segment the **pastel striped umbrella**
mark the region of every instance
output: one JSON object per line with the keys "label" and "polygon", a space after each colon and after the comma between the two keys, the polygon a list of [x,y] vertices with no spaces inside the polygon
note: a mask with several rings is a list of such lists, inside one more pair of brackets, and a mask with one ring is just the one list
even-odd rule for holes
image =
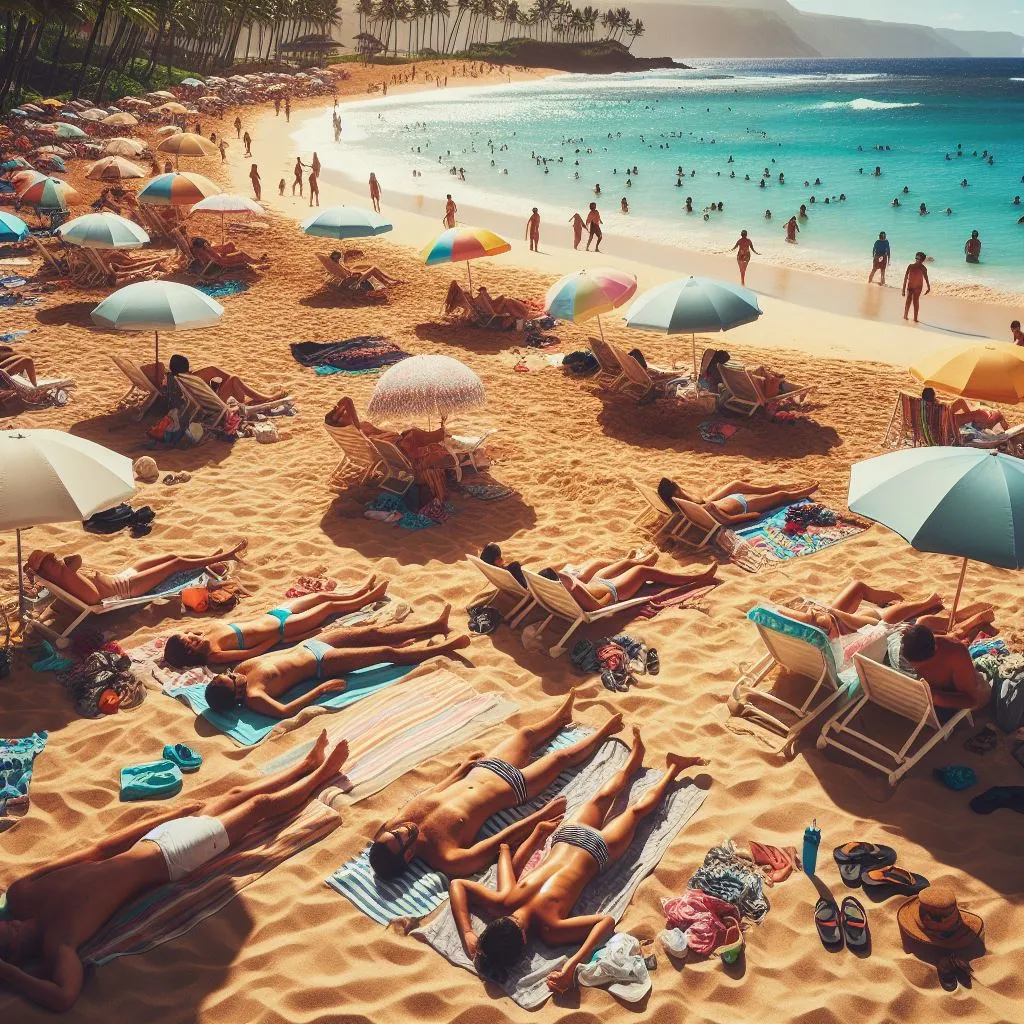
{"label": "pastel striped umbrella", "polygon": [[158,206],[192,206],[207,197],[218,194],[222,191],[216,184],[203,176],[192,172],[171,172],[154,177],[138,194],[137,198],[140,204]]}
{"label": "pastel striped umbrella", "polygon": [[313,236],[340,239],[375,236],[392,230],[393,225],[377,213],[357,207],[350,207],[342,205],[323,209],[302,221],[300,225],[304,233]]}
{"label": "pastel striped umbrella", "polygon": [[22,242],[29,234],[28,226],[19,218],[11,214],[0,211],[0,243]]}
{"label": "pastel striped umbrella", "polygon": [[194,205],[190,212],[190,216],[203,215],[219,215],[221,226],[221,240],[223,244],[225,234],[225,219],[228,214],[244,217],[263,215],[265,211],[262,206],[247,197],[225,193],[221,193],[202,200]]}
{"label": "pastel striped umbrella", "polygon": [[137,223],[110,212],[99,212],[81,216],[59,227],[56,232],[65,242],[82,248],[105,249],[135,248],[149,242],[149,236]]}
{"label": "pastel striped umbrella", "polygon": [[422,257],[426,266],[458,262],[466,262],[470,290],[472,287],[470,261],[507,252],[511,249],[510,243],[500,236],[486,229],[464,226],[446,229],[422,251]]}
{"label": "pastel striped umbrella", "polygon": [[52,210],[67,210],[69,206],[79,205],[84,201],[77,191],[61,179],[47,177],[30,184],[17,194],[23,204],[31,206],[37,209]]}
{"label": "pastel striped umbrella", "polygon": [[95,163],[87,170],[86,177],[93,180],[117,181],[133,178],[142,178],[146,176],[146,171],[136,164],[120,156],[106,156]]}
{"label": "pastel striped umbrella", "polygon": [[124,137],[115,137],[110,139],[104,144],[102,152],[106,156],[140,157],[146,146],[140,140]]}
{"label": "pastel striped umbrella", "polygon": [[637,287],[637,280],[634,275],[608,268],[597,268],[566,275],[550,287],[545,297],[545,309],[550,316],[579,323],[596,316],[603,340],[600,315],[620,306],[633,296]]}

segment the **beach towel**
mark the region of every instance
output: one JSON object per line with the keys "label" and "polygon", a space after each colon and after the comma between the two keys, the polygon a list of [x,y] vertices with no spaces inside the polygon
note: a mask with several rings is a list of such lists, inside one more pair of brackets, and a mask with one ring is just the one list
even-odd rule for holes
{"label": "beach towel", "polygon": [[303,366],[314,368],[319,375],[342,373],[352,375],[375,373],[408,357],[408,354],[383,336],[361,336],[341,342],[308,342],[294,343],[290,345],[292,356]]}
{"label": "beach towel", "polygon": [[637,596],[650,596],[647,603],[639,607],[636,613],[637,617],[648,619],[654,618],[661,611],[675,607],[682,608],[694,606],[709,594],[721,581],[716,580],[710,585],[696,589],[686,590],[679,588],[667,588],[656,585],[646,585],[639,591]]}
{"label": "beach towel", "polygon": [[721,419],[712,419],[700,423],[698,427],[699,434],[704,441],[720,445],[725,443],[735,434],[742,429],[740,426]]}
{"label": "beach towel", "polygon": [[275,867],[308,846],[321,840],[341,824],[341,816],[318,800],[312,800],[292,818],[284,822],[280,819],[262,822],[236,845],[194,871],[180,881],[163,885],[127,905],[112,917],[78,952],[83,962],[90,965],[102,965],[120,957],[143,953],[186,933],[234,899],[243,889]]}
{"label": "beach towel", "polygon": [[29,791],[35,758],[46,747],[47,735],[46,731],[33,734],[27,737],[14,739],[0,738],[0,832],[6,831],[28,812],[30,800]]}
{"label": "beach towel", "polygon": [[[867,527],[859,522],[837,515],[835,526],[811,526],[796,532],[786,532],[785,527],[789,505],[769,513],[752,523],[738,529],[734,532],[768,561],[781,561],[817,552],[864,531]],[[792,504],[804,505],[813,503],[805,499]]]}
{"label": "beach towel", "polygon": [[218,298],[246,292],[249,288],[248,283],[237,279],[229,279],[224,281],[208,282],[198,282],[194,287],[212,298]]}
{"label": "beach towel", "polygon": [[[481,694],[453,673],[444,669],[435,669],[406,680],[405,685],[367,699],[357,709],[337,716],[327,729],[331,742],[343,737],[348,741],[350,750],[344,773],[330,782],[349,802],[362,800],[379,791],[423,761],[460,745],[493,725],[506,720],[519,706],[493,693]],[[263,773],[271,774],[297,763],[313,746],[313,740],[308,740],[276,758],[263,767]]]}
{"label": "beach towel", "polygon": [[[412,860],[402,878],[389,882],[377,880],[369,864],[367,846],[360,854],[335,871],[325,881],[328,886],[347,898],[360,911],[383,926],[403,918],[419,919],[427,915],[447,899],[448,878],[441,872],[435,870],[418,858]],[[561,792],[570,797],[569,788],[575,782],[574,793],[583,793],[577,804],[596,792],[602,782],[591,783],[592,779],[609,777],[628,757],[627,749],[619,740],[606,741],[588,762],[562,772],[546,790],[525,805],[500,812],[489,819],[481,829],[480,838],[493,836],[511,824],[539,809]],[[559,732],[536,756],[573,744],[587,734],[587,730],[571,727]]]}
{"label": "beach towel", "polygon": [[[605,914],[620,919],[641,882],[653,871],[678,833],[701,806],[708,791],[689,780],[667,794],[661,808],[642,822],[628,852],[588,885],[573,908],[573,915]],[[523,959],[510,970],[505,981],[497,985],[523,1009],[536,1009],[552,995],[546,984],[546,977],[576,952],[579,946],[548,947],[531,935]],[[455,965],[475,973],[473,966],[466,956],[454,919],[447,908],[428,924],[412,933]],[[612,814],[636,800],[661,778],[662,772],[648,768],[633,780],[626,798],[617,801]],[[481,882],[492,889],[496,887],[497,865],[489,868]],[[486,922],[473,914],[474,927],[479,935]],[[528,866],[527,871],[543,858],[535,855]],[[575,808],[570,800],[568,819]]]}

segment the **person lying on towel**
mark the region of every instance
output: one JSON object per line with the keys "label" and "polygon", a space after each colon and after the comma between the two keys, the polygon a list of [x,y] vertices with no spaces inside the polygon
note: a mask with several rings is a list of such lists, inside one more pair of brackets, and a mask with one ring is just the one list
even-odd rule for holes
{"label": "person lying on towel", "polygon": [[[449,638],[449,605],[438,618],[422,625],[399,624],[379,626],[336,627],[287,649],[264,654],[241,661],[236,667],[214,677],[205,689],[205,699],[214,711],[225,713],[239,707],[246,707],[255,712],[276,719],[291,717],[329,693],[343,691],[346,687],[345,673],[384,663],[400,665],[417,664],[431,657],[448,654],[469,646],[469,636],[459,635]],[[306,693],[288,701],[281,700],[294,686],[314,679],[318,684]],[[429,639],[440,634],[446,638],[435,644]]]}
{"label": "person lying on towel", "polygon": [[770,484],[763,485],[737,480],[719,488],[704,499],[692,497],[677,483],[667,478],[662,478],[657,487],[658,494],[669,510],[674,512],[676,507],[671,499],[678,498],[700,505],[717,521],[728,527],[756,520],[764,513],[787,506],[808,497],[818,489],[818,483]]}
{"label": "person lying on towel", "polygon": [[376,876],[385,881],[400,877],[414,856],[453,878],[479,872],[494,862],[502,843],[517,848],[541,822],[560,820],[566,805],[561,797],[489,838],[477,839],[481,828],[491,815],[525,804],[539,795],[568,767],[587,761],[605,739],[621,729],[622,714],[613,715],[599,730],[569,746],[533,759],[534,750],[571,723],[575,690],[555,712],[516,733],[486,756],[480,751],[469,756],[442,781],[417,797],[378,830],[369,851],[369,863]]}
{"label": "person lying on towel", "polygon": [[34,551],[29,555],[25,568],[30,573],[44,582],[52,583],[87,605],[96,605],[106,599],[122,600],[144,596],[176,573],[205,570],[227,560],[236,560],[245,549],[247,542],[243,541],[231,548],[216,551],[208,555],[161,555],[144,558],[113,574],[84,566],[82,556],[75,554],[62,557],[50,552]]}
{"label": "person lying on towel", "polygon": [[76,1002],[83,988],[84,968],[77,952],[120,908],[143,893],[167,883],[179,881],[238,842],[260,823],[301,809],[315,791],[339,773],[349,752],[345,739],[330,748],[325,730],[302,761],[273,775],[201,802],[195,801],[132,826],[16,880],[7,889],[8,920],[0,921],[0,987],[9,989],[50,1010],[66,1011]]}
{"label": "person lying on towel", "polygon": [[171,635],[165,643],[164,660],[173,667],[181,669],[195,666],[233,664],[267,652],[277,645],[292,644],[316,636],[323,624],[333,617],[355,611],[381,600],[387,593],[388,581],[376,584],[376,577],[371,576],[365,583],[348,593],[318,592],[282,602],[280,606],[261,615],[236,623],[210,622],[203,630],[187,629]]}
{"label": "person lying on towel", "polygon": [[[704,758],[667,754],[665,775],[617,817],[606,820],[617,797],[628,788],[631,777],[641,769],[645,751],[638,728],[634,728],[632,752],[625,766],[563,825],[554,820],[540,821],[513,857],[509,844],[501,845],[498,862],[498,891],[459,878],[450,885],[451,910],[465,950],[482,977],[500,980],[506,970],[523,958],[529,931],[535,931],[543,942],[551,946],[581,943],[579,950],[562,967],[547,976],[548,988],[559,993],[574,987],[576,969],[610,938],[616,923],[610,915],[569,916],[587,884],[626,853],[641,821],[657,809],[667,789],[683,771],[709,763]],[[520,875],[532,855],[551,835],[551,848],[544,860],[521,879]],[[471,906],[492,919],[478,937],[473,930],[470,914]]]}

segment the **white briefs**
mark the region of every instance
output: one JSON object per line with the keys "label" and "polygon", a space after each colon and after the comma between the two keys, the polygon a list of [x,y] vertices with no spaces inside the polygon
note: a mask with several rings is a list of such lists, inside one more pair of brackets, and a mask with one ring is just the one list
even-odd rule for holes
{"label": "white briefs", "polygon": [[227,849],[229,845],[229,837],[223,824],[219,819],[207,816],[189,816],[165,822],[148,832],[142,839],[152,841],[160,848],[165,860],[170,881],[178,881]]}

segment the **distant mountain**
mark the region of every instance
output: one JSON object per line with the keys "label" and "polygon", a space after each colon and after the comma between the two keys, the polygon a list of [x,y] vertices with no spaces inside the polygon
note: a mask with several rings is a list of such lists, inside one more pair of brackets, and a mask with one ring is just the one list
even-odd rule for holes
{"label": "distant mountain", "polygon": [[785,0],[689,0],[679,3],[669,1],[632,3],[631,12],[645,22],[646,34],[635,41],[632,49],[639,55],[671,54],[683,57],[820,57],[828,58],[889,57],[987,57],[1024,55],[1024,37],[1008,32],[971,32],[801,12]]}

